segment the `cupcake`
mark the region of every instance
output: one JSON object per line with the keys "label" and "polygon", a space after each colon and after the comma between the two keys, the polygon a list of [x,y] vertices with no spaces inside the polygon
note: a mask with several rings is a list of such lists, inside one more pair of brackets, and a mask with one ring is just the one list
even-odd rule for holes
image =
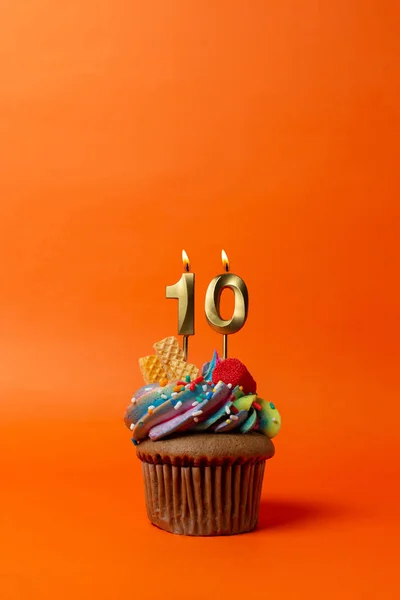
{"label": "cupcake", "polygon": [[157,354],[143,358],[139,361],[146,384],[135,393],[125,415],[125,424],[130,429],[138,458],[142,461],[147,513],[151,523],[171,533],[187,535],[230,535],[251,531],[257,524],[265,462],[274,455],[275,450],[271,439],[279,432],[281,419],[275,405],[257,395],[257,384],[245,366],[236,358],[220,359],[217,354],[199,370],[184,360],[176,338],[167,338],[154,345]]}

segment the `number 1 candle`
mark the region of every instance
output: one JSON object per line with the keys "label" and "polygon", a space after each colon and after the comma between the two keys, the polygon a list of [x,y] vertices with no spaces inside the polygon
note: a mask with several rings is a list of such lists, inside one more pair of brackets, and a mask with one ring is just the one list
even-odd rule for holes
{"label": "number 1 candle", "polygon": [[[248,313],[248,291],[245,282],[238,276],[229,272],[229,263],[228,258],[224,250],[222,250],[222,262],[225,273],[217,276],[211,281],[207,290],[205,304],[205,312],[208,323],[214,330],[223,335],[223,358],[227,358],[228,348],[228,335],[235,333],[241,329],[246,321]],[[222,292],[226,288],[230,288],[234,293],[235,303],[233,315],[230,319],[226,320],[222,319],[220,312],[220,301]]]}
{"label": "number 1 candle", "polygon": [[195,274],[190,272],[190,262],[185,250],[182,250],[182,257],[184,272],[179,280],[176,284],[166,287],[166,298],[178,299],[178,334],[183,336],[183,349],[185,361],[188,355],[188,340],[190,335],[194,335],[194,300]]}

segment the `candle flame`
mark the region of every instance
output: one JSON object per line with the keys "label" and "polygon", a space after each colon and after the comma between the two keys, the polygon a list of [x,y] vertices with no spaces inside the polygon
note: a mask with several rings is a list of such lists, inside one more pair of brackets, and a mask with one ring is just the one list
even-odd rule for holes
{"label": "candle flame", "polygon": [[185,271],[189,272],[190,270],[190,262],[187,254],[184,249],[183,251],[182,249],[182,258],[184,269]]}
{"label": "candle flame", "polygon": [[222,259],[222,263],[225,271],[228,272],[229,270],[229,261],[226,252],[223,250],[222,249],[221,255]]}

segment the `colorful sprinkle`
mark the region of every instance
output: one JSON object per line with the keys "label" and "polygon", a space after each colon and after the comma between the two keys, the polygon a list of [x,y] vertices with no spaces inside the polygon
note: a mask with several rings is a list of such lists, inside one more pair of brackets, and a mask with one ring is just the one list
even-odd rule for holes
{"label": "colorful sprinkle", "polygon": [[155,407],[156,406],[152,405],[148,407],[148,413],[151,414],[154,412],[155,408]]}
{"label": "colorful sprinkle", "polygon": [[185,380],[188,384],[189,383],[191,382],[191,378],[190,375],[186,375]]}
{"label": "colorful sprinkle", "polygon": [[177,410],[182,406],[182,401],[179,401],[175,404],[174,409]]}
{"label": "colorful sprinkle", "polygon": [[181,385],[178,385],[174,387],[173,391],[178,393],[182,391],[183,391],[183,390],[185,386],[182,387]]}
{"label": "colorful sprinkle", "polygon": [[179,386],[185,386],[186,384],[186,382],[180,381],[178,381],[176,385]]}
{"label": "colorful sprinkle", "polygon": [[194,407],[198,405],[200,403],[196,400],[192,403],[192,407]]}
{"label": "colorful sprinkle", "polygon": [[165,387],[168,383],[168,379],[164,378],[162,378],[159,382],[160,387]]}
{"label": "colorful sprinkle", "polygon": [[169,397],[165,394],[161,394],[161,398],[165,400],[169,399],[167,398]]}
{"label": "colorful sprinkle", "polygon": [[242,391],[243,391],[243,386],[239,386],[239,390]]}
{"label": "colorful sprinkle", "polygon": [[229,383],[227,384],[228,388],[232,389],[230,388],[234,387],[232,385],[232,383]]}
{"label": "colorful sprinkle", "polygon": [[132,439],[132,440],[132,441],[135,446],[136,446],[140,443],[133,438]]}
{"label": "colorful sprinkle", "polygon": [[208,400],[212,398],[213,394],[212,392],[208,392],[206,395],[206,399]]}
{"label": "colorful sprinkle", "polygon": [[195,391],[196,385],[193,381],[190,385],[189,389],[191,390],[189,391]]}
{"label": "colorful sprinkle", "polygon": [[270,404],[271,409],[275,409],[276,408],[274,404],[272,402],[268,403]]}
{"label": "colorful sprinkle", "polygon": [[259,403],[255,402],[253,402],[252,405],[256,410],[261,411],[261,405]]}
{"label": "colorful sprinkle", "polygon": [[174,392],[171,394],[171,398],[175,398],[178,394],[177,392]]}
{"label": "colorful sprinkle", "polygon": [[231,422],[230,418],[229,420],[228,418],[225,422],[227,423],[225,424],[230,424]]}
{"label": "colorful sprinkle", "polygon": [[231,413],[230,407],[228,406],[226,406],[225,409],[226,414],[230,415]]}
{"label": "colorful sprinkle", "polygon": [[143,421],[139,421],[138,424],[139,426],[143,426],[144,424],[144,422]]}
{"label": "colorful sprinkle", "polygon": [[231,413],[236,414],[238,414],[239,410],[234,406],[233,405],[230,407]]}
{"label": "colorful sprinkle", "polygon": [[194,422],[198,423],[199,421],[200,420],[196,417],[194,417],[193,421],[194,419]]}
{"label": "colorful sprinkle", "polygon": [[272,420],[274,423],[278,423],[278,420],[276,418],[272,418]]}
{"label": "colorful sprinkle", "polygon": [[201,410],[199,410],[193,413],[192,414],[193,417],[195,417],[199,416],[203,414],[203,411]]}
{"label": "colorful sprinkle", "polygon": [[133,430],[135,426],[135,425],[133,422],[130,426],[130,430]]}
{"label": "colorful sprinkle", "polygon": [[145,391],[149,391],[153,388],[150,387],[147,387],[146,386]]}
{"label": "colorful sprinkle", "polygon": [[207,385],[203,385],[202,388],[204,392],[207,392],[207,388],[208,389]]}
{"label": "colorful sprinkle", "polygon": [[131,401],[134,405],[136,402],[136,398],[134,397],[132,397]]}
{"label": "colorful sprinkle", "polygon": [[202,376],[197,377],[194,381],[194,383],[198,384],[202,382],[204,379],[204,377]]}
{"label": "colorful sprinkle", "polygon": [[232,420],[237,420],[240,418],[236,415],[231,415],[230,418]]}

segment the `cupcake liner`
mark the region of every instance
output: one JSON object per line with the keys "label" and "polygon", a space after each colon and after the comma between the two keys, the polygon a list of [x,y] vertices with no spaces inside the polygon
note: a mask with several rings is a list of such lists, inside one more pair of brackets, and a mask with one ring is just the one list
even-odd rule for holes
{"label": "cupcake liner", "polygon": [[260,499],[266,459],[255,461],[250,461],[238,464],[183,466],[166,463],[156,464],[142,461],[142,468],[144,477],[147,514],[151,522],[162,529],[176,534],[200,536],[221,535],[228,535],[248,532],[257,526]]}

